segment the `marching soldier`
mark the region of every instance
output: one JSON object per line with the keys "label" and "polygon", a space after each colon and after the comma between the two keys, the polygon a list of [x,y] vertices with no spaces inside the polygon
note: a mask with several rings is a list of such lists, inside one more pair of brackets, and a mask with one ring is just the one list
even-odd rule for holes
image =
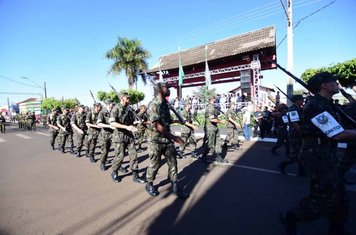
{"label": "marching soldier", "polygon": [[161,164],[161,156],[164,155],[168,166],[168,177],[171,182],[172,190],[172,194],[184,199],[189,197],[189,194],[184,193],[178,188],[177,181],[177,160],[176,158],[177,154],[175,148],[174,143],[183,144],[183,140],[179,137],[172,134],[170,128],[172,121],[168,102],[165,98],[170,95],[170,91],[165,82],[159,82],[155,88],[156,97],[149,103],[148,110],[149,120],[151,123],[151,127],[149,139],[149,152],[150,164],[147,169],[146,176],[147,183],[145,189],[150,196],[158,196],[159,192],[153,184]]}
{"label": "marching soldier", "polygon": [[145,181],[139,177],[138,172],[139,168],[138,167],[137,152],[135,146],[134,132],[138,130],[133,126],[135,119],[132,112],[133,112],[129,106],[129,101],[130,97],[128,93],[122,93],[120,97],[120,103],[115,106],[110,115],[109,121],[111,126],[115,128],[113,135],[113,140],[116,144],[115,151],[115,156],[114,160],[112,164],[112,178],[115,183],[118,183],[122,180],[118,174],[119,170],[124,173],[128,173],[127,169],[123,168],[122,164],[125,154],[126,148],[129,154],[130,160],[130,168],[132,171],[133,181],[137,183],[144,183]]}
{"label": "marching soldier", "polygon": [[289,127],[288,131],[290,142],[290,149],[289,156],[278,165],[279,170],[283,174],[285,174],[285,168],[290,164],[297,162],[298,164],[298,176],[304,176],[305,174],[303,168],[300,162],[299,155],[302,143],[300,124],[300,119],[302,111],[302,107],[304,103],[304,99],[302,95],[294,95],[290,98],[293,103],[288,109],[287,115],[289,123],[288,122]]}
{"label": "marching soldier", "polygon": [[241,128],[241,126],[240,124],[236,122],[238,118],[237,115],[235,102],[231,102],[230,107],[227,111],[226,114],[226,116],[228,120],[227,130],[227,134],[225,140],[224,147],[228,148],[227,147],[228,143],[232,143],[233,146],[234,144],[236,149],[240,148],[239,147],[238,132],[238,127]]}
{"label": "marching soldier", "polygon": [[283,145],[285,146],[286,151],[286,155],[288,156],[290,152],[290,142],[288,134],[288,130],[287,130],[289,122],[287,114],[288,109],[287,105],[283,104],[279,104],[277,107],[277,112],[274,117],[275,121],[275,125],[277,138],[277,142],[271,150],[271,151],[275,156],[278,153],[275,151]]}
{"label": "marching soldier", "polygon": [[137,127],[138,148],[138,151],[142,151],[142,145],[145,133],[147,129],[147,124],[149,124],[149,123],[146,111],[147,111],[147,109],[145,105],[141,105],[139,111],[137,115],[143,121],[139,123]]}
{"label": "marching soldier", "polygon": [[184,151],[187,145],[192,145],[193,150],[191,152],[191,157],[196,158],[196,146],[195,133],[194,129],[196,129],[196,128],[193,124],[192,116],[191,111],[191,104],[188,102],[186,102],[185,107],[182,113],[182,117],[186,120],[185,125],[182,125],[181,130],[181,136],[185,144],[181,144],[179,148],[178,156],[179,158],[183,158]]}
{"label": "marching soldier", "polygon": [[6,133],[6,129],[5,125],[6,123],[6,119],[2,116],[4,115],[0,114],[0,127],[1,133]]}
{"label": "marching soldier", "polygon": [[77,152],[76,154],[79,158],[83,147],[83,144],[85,136],[87,133],[88,128],[85,123],[86,119],[85,106],[83,105],[79,105],[77,112],[73,114],[71,119],[70,122],[71,125],[74,131],[75,130],[77,133]]}
{"label": "marching soldier", "polygon": [[332,96],[339,92],[338,85],[334,76],[326,71],[313,76],[308,82],[309,89],[316,95],[308,99],[303,110],[302,115],[301,128],[302,132],[302,150],[301,159],[307,176],[310,180],[310,191],[308,195],[303,198],[295,209],[291,210],[280,216],[280,220],[285,227],[288,234],[297,234],[297,223],[302,222],[310,222],[325,216],[329,221],[329,229],[328,234],[333,235],[347,234],[344,228],[344,224],[348,219],[349,205],[349,201],[339,166],[339,160],[337,157],[337,145],[339,140],[356,140],[356,130],[346,129],[339,124],[339,114],[332,102]]}
{"label": "marching soldier", "polygon": [[205,120],[204,131],[205,133],[204,138],[203,149],[203,153],[200,160],[206,163],[207,161],[207,155],[211,149],[212,150],[213,150],[216,156],[216,162],[221,163],[228,163],[228,161],[222,158],[221,154],[222,152],[222,146],[220,138],[220,134],[217,124],[222,123],[223,124],[227,122],[224,120],[220,120],[218,117],[219,112],[214,106],[216,99],[215,95],[211,95],[209,98],[209,103],[206,108],[205,111]]}
{"label": "marching soldier", "polygon": [[95,163],[94,154],[95,154],[95,150],[99,135],[101,127],[97,125],[98,116],[100,111],[101,111],[102,107],[100,103],[95,103],[94,106],[93,110],[89,111],[89,112],[86,117],[85,123],[88,128],[87,148],[87,158],[88,156],[91,163]]}
{"label": "marching soldier", "polygon": [[57,126],[60,128],[59,133],[60,142],[58,150],[62,152],[64,155],[65,151],[65,145],[67,141],[68,140],[70,144],[70,153],[73,154],[74,154],[74,149],[73,151],[74,146],[73,139],[73,131],[70,123],[69,108],[63,107],[62,110],[62,114],[57,117]]}
{"label": "marching soldier", "polygon": [[102,143],[101,147],[100,162],[101,160],[100,169],[103,171],[107,170],[106,169],[106,164],[109,151],[112,144],[112,135],[115,129],[115,128],[111,126],[109,120],[111,111],[112,111],[115,104],[112,100],[108,100],[106,103],[106,107],[101,110],[98,117],[97,121],[97,125],[102,128],[99,137],[99,139]]}
{"label": "marching soldier", "polygon": [[58,115],[58,110],[57,108],[53,108],[51,111],[51,112],[47,117],[47,124],[49,128],[50,140],[50,145],[52,150],[55,150],[55,140],[58,134],[59,127],[57,125],[57,120],[59,113]]}

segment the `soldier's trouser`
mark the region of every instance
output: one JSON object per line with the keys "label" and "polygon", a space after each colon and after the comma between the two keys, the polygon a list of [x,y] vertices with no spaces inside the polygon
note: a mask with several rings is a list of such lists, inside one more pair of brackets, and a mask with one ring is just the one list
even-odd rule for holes
{"label": "soldier's trouser", "polygon": [[85,132],[82,134],[77,133],[77,147],[78,151],[80,149],[82,149],[84,141],[86,134]]}
{"label": "soldier's trouser", "polygon": [[94,136],[89,134],[88,137],[87,141],[87,145],[89,156],[94,156],[96,145],[98,140],[98,136]]}
{"label": "soldier's trouser", "polygon": [[71,148],[75,147],[74,146],[73,137],[73,132],[69,132],[65,133],[62,132],[59,134],[60,138],[60,148],[64,148],[67,141],[69,142]]}
{"label": "soldier's trouser", "polygon": [[5,133],[6,131],[5,124],[3,123],[0,124],[0,129],[2,133]]}
{"label": "soldier's trouser", "polygon": [[288,134],[287,130],[283,128],[279,128],[278,130],[277,128],[277,141],[273,148],[275,150],[284,145],[287,152],[289,153],[290,151],[290,143]]}
{"label": "soldier's trouser", "polygon": [[50,145],[53,146],[55,145],[55,140],[58,134],[58,131],[53,129],[50,129],[49,132],[50,141]]}
{"label": "soldier's trouser", "polygon": [[130,160],[130,168],[133,172],[134,171],[138,170],[138,165],[137,154],[136,149],[134,143],[134,139],[133,139],[130,138],[125,141],[120,142],[118,143],[114,143],[116,144],[115,151],[115,157],[113,161],[112,166],[113,171],[117,171],[121,166],[125,155],[125,151],[127,148],[129,156]]}
{"label": "soldier's trouser", "polygon": [[318,150],[310,148],[306,149],[303,149],[302,158],[303,164],[307,177],[310,178],[310,193],[300,201],[299,206],[296,208],[295,213],[298,221],[307,222],[317,219],[323,216],[327,217],[330,221],[343,223],[348,220],[349,206],[349,199],[343,182],[342,175],[338,166],[338,160],[336,154],[337,149],[328,148],[323,146],[323,148]]}
{"label": "soldier's trouser", "polygon": [[101,134],[100,138],[102,143],[101,147],[101,151],[100,158],[101,162],[106,162],[110,148],[112,144],[112,133],[101,133]]}
{"label": "soldier's trouser", "polygon": [[148,182],[152,182],[155,180],[156,176],[161,164],[161,156],[164,155],[168,166],[168,175],[169,179],[173,182],[177,181],[177,160],[176,158],[177,154],[173,143],[161,143],[149,142],[149,148],[148,146],[149,152],[150,164],[147,169],[146,176],[147,183]]}
{"label": "soldier's trouser", "polygon": [[349,142],[347,143],[347,147],[345,151],[344,155],[340,162],[340,170],[344,173],[350,169],[356,162],[356,143],[354,140],[353,142]]}
{"label": "soldier's trouser", "polygon": [[227,143],[231,143],[230,142],[234,144],[238,143],[238,136],[237,129],[235,128],[227,128],[227,135],[225,139],[226,144]]}
{"label": "soldier's trouser", "polygon": [[184,152],[185,148],[189,145],[192,145],[193,147],[193,151],[197,150],[196,149],[196,142],[194,132],[191,132],[187,133],[183,133],[182,132],[181,137],[184,141],[184,144],[180,145],[180,147],[179,148],[181,152]]}
{"label": "soldier's trouser", "polygon": [[145,129],[139,129],[137,133],[138,144],[140,148],[143,142],[145,131]]}
{"label": "soldier's trouser", "polygon": [[222,152],[220,136],[219,130],[217,128],[215,129],[209,129],[208,127],[204,137],[203,152],[203,156],[206,156],[212,148],[217,157],[221,157],[221,152]]}

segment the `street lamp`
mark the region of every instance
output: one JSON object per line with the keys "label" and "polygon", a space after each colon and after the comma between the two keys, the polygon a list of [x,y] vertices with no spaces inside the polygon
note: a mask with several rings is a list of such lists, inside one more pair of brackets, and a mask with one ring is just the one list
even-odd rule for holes
{"label": "street lamp", "polygon": [[20,77],[27,80],[28,80],[34,84],[39,88],[43,89],[44,91],[44,96],[46,100],[47,98],[47,93],[46,86],[46,82],[44,82],[44,86],[43,87],[38,84],[29,78],[27,77]]}

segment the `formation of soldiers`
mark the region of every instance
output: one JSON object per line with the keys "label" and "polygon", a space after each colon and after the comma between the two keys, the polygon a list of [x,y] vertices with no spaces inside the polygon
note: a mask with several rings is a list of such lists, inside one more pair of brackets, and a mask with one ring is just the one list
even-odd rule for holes
{"label": "formation of soldiers", "polygon": [[16,115],[16,120],[18,123],[18,127],[26,131],[32,131],[36,130],[36,117],[34,112],[29,111],[26,113],[22,113],[18,115]]}
{"label": "formation of soldiers", "polygon": [[[101,144],[100,163],[100,169],[104,171],[108,169],[108,155],[110,148],[114,147],[114,159],[111,166],[112,170],[111,177],[114,183],[118,183],[123,179],[119,172],[127,174],[128,170],[122,166],[124,157],[128,155],[130,159],[129,170],[131,170],[134,182],[146,184],[145,189],[150,196],[158,196],[159,192],[154,184],[157,173],[161,165],[161,159],[163,154],[168,166],[168,178],[171,182],[171,194],[184,199],[188,198],[189,194],[181,190],[177,183],[177,158],[183,158],[187,144],[191,146],[191,157],[200,159],[204,163],[208,162],[208,155],[211,151],[215,157],[215,161],[220,164],[229,164],[222,156],[222,149],[231,144],[231,148],[239,148],[240,144],[237,138],[242,126],[241,119],[236,111],[236,107],[233,102],[225,115],[226,119],[221,119],[222,112],[214,106],[217,97],[213,95],[209,97],[209,103],[205,111],[204,135],[202,153],[198,156],[195,135],[196,126],[192,116],[190,103],[185,105],[180,122],[182,124],[181,137],[171,134],[171,124],[175,122],[172,118],[170,111],[172,107],[166,99],[171,93],[165,82],[159,82],[156,86],[154,99],[147,106],[141,106],[138,112],[133,111],[129,104],[130,96],[126,93],[121,94],[119,103],[115,104],[111,101],[107,101],[105,107],[95,103],[92,111],[86,112],[82,106],[70,117],[68,109],[62,108],[62,114],[53,109],[47,120],[51,135],[50,142],[51,148],[55,150],[54,141],[59,136],[58,144],[60,152],[65,153],[65,143],[69,142],[70,152],[80,158],[84,142],[86,146],[86,156],[94,163],[95,154],[94,150],[99,140]],[[293,104],[290,108],[283,104],[278,105],[274,114],[276,131],[278,140],[271,152],[275,154],[278,148],[284,145],[286,149],[287,157],[278,165],[278,169],[284,174],[287,166],[295,162],[298,164],[298,174],[310,178],[310,194],[301,200],[300,204],[295,208],[280,215],[280,220],[286,228],[288,234],[297,234],[297,223],[302,222],[307,222],[323,217],[328,217],[330,223],[329,234],[346,234],[343,226],[348,217],[348,199],[344,184],[344,175],[356,161],[355,146],[356,133],[354,125],[340,121],[339,113],[332,102],[332,96],[339,91],[335,77],[328,73],[322,73],[313,77],[308,83],[315,95],[309,97],[305,102],[303,96],[297,95],[291,97]],[[137,158],[137,152],[144,151],[142,145],[145,134],[148,142],[148,152],[150,163],[145,173],[145,177],[139,176],[139,166]],[[345,157],[340,160],[337,156],[337,143],[342,140],[348,142]],[[227,124],[228,133],[224,141],[220,139],[218,124]],[[350,105],[344,110],[355,119],[355,101],[350,101]],[[77,135],[77,146],[74,152],[73,135],[74,130]],[[178,145],[178,152],[174,144]]]}
{"label": "formation of soldiers", "polygon": [[[105,172],[110,166],[108,159],[109,149],[114,148],[114,158],[111,164],[111,177],[114,183],[119,183],[122,179],[121,173],[127,173],[130,169],[135,183],[146,183],[145,189],[150,196],[157,196],[159,192],[153,183],[161,164],[161,156],[165,157],[169,170],[168,176],[172,184],[172,194],[185,199],[190,195],[180,190],[177,184],[177,158],[185,158],[185,152],[187,145],[191,147],[191,157],[198,158],[197,150],[197,142],[195,138],[195,132],[198,123],[194,121],[191,112],[191,105],[187,104],[179,118],[184,121],[181,128],[181,137],[176,136],[171,133],[171,124],[180,121],[172,119],[170,111],[172,107],[166,99],[170,94],[169,88],[166,83],[162,82],[156,84],[155,93],[155,98],[149,103],[148,107],[142,104],[136,112],[129,106],[130,98],[128,93],[120,93],[120,102],[116,104],[111,100],[107,100],[104,107],[99,103],[95,103],[91,111],[87,110],[85,106],[79,105],[74,113],[64,106],[61,110],[54,108],[47,117],[46,122],[49,128],[51,149],[66,153],[66,146],[69,147],[69,152],[79,158],[84,150],[91,163],[96,163],[95,152],[96,146],[100,143],[100,169]],[[205,114],[206,121],[204,126],[205,134],[203,144],[204,153],[199,158],[202,162],[207,162],[207,155],[211,149],[216,156],[216,163],[228,163],[221,155],[222,143],[218,129],[217,124],[226,122],[219,119],[220,111],[214,107],[216,96],[210,96],[211,104]],[[137,153],[147,150],[142,145],[147,137],[150,163],[144,177],[139,175],[139,168]],[[237,124],[234,114],[233,105],[227,115],[233,124],[224,143],[226,148],[229,143],[239,146],[237,138]],[[129,167],[123,167],[122,163],[126,154],[130,160]],[[73,136],[76,138],[76,146],[74,146]],[[57,141],[57,148],[54,146]]]}

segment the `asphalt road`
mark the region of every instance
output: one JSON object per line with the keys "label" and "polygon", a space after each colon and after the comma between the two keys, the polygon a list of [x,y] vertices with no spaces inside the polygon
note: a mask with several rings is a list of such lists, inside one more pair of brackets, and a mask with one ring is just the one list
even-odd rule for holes
{"label": "asphalt road", "polygon": [[[278,214],[295,206],[301,197],[307,193],[308,185],[307,179],[295,176],[296,166],[288,168],[289,175],[281,175],[276,169],[276,163],[284,158],[282,149],[277,157],[268,152],[274,143],[252,141],[244,144],[242,150],[228,151],[225,158],[233,164],[225,166],[212,163],[207,165],[190,158],[179,160],[179,184],[192,195],[185,201],[170,195],[169,191],[170,185],[167,179],[167,168],[164,164],[159,172],[155,183],[159,185],[160,196],[152,198],[144,191],[144,185],[134,183],[130,172],[124,175],[123,181],[117,184],[113,183],[110,176],[111,170],[103,172],[99,170],[99,162],[92,164],[87,157],[76,158],[72,155],[50,150],[47,129],[39,128],[33,132],[25,132],[11,126],[6,134],[0,134],[0,234],[118,234],[122,235],[161,234],[240,234],[285,234],[278,220]],[[351,207],[347,229],[356,235],[356,186],[347,186]],[[323,219],[307,224],[301,224],[300,229],[303,234],[327,234],[327,221]],[[141,175],[149,164],[147,151],[139,154]],[[356,172],[355,167],[348,176],[356,181]],[[128,165],[128,158],[123,164]],[[109,155],[112,159],[113,152]]]}

